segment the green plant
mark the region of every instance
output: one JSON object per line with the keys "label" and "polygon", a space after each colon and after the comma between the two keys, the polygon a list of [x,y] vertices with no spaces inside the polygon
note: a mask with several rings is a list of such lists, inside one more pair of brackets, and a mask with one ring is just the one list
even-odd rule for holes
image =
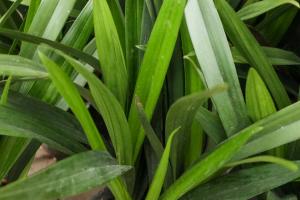
{"label": "green plant", "polygon": [[[1,82],[0,119],[0,179],[6,179],[9,185],[0,187],[0,200],[27,199],[56,199],[78,194],[103,185],[108,187],[115,199],[123,200],[227,199],[276,199],[278,195],[295,197],[300,195],[293,187],[299,186],[296,180],[300,177],[299,166],[300,113],[298,73],[300,58],[292,51],[281,49],[291,29],[298,26],[297,15],[299,4],[296,0],[229,0],[81,0],[23,0],[9,1],[0,1],[0,74],[4,77]],[[33,176],[27,174],[35,154],[42,142],[63,154],[65,159]]]}

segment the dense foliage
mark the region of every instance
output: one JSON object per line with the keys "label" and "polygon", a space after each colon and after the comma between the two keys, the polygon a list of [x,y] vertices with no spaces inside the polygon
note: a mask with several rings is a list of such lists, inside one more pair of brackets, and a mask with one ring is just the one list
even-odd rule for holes
{"label": "dense foliage", "polygon": [[[0,4],[0,66],[1,82],[0,117],[0,179],[3,183],[0,187],[0,200],[28,199],[51,200],[79,194],[101,186],[106,186],[116,200],[170,200],[181,199],[226,200],[255,199],[259,200],[294,199],[300,197],[298,181],[300,177],[300,142],[300,109],[299,96],[300,70],[299,46],[300,26],[299,3],[294,0],[78,0],[2,0]],[[36,152],[43,142],[59,154],[59,162],[32,176],[27,175]]]}

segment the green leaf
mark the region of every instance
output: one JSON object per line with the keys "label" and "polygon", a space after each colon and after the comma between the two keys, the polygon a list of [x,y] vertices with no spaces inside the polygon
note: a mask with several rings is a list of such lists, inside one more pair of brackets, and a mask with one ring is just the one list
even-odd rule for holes
{"label": "green leaf", "polygon": [[[92,51],[83,49],[93,31],[93,18],[92,14],[93,10],[93,5],[91,0],[86,3],[86,4],[82,9],[78,16],[64,36],[60,42],[60,44],[68,46],[82,51],[77,51],[84,55],[85,54],[89,56],[96,51],[96,47]],[[26,91],[26,94],[41,99],[46,102],[52,104],[56,105],[61,108],[65,110],[67,109],[67,105],[57,90],[53,85],[50,80],[45,81],[41,81],[31,82],[22,85],[22,92]],[[61,57],[54,53],[50,53],[50,58],[56,62],[68,75],[75,82],[80,85],[85,85],[86,81],[82,79],[77,78],[78,73],[72,68],[72,66]],[[50,52],[50,49],[44,49],[45,51]],[[95,63],[98,63],[97,59]],[[97,67],[98,71],[100,69]],[[86,47],[89,48],[89,45]]]}
{"label": "green leaf", "polygon": [[[167,114],[165,126],[166,127],[165,134],[165,138],[168,138],[170,135],[176,128],[181,127],[177,136],[174,140],[173,145],[174,147],[171,154],[171,160],[173,172],[173,176],[176,177],[181,174],[184,169],[184,164],[186,157],[186,150],[189,146],[191,142],[191,138],[190,131],[192,123],[198,109],[202,104],[208,100],[208,98],[214,95],[219,95],[218,93],[224,92],[227,88],[226,85],[221,85],[209,90],[202,92],[194,93],[190,95],[181,98],[174,103],[170,108]],[[193,152],[200,157],[201,152]]]}
{"label": "green leaf", "polygon": [[[268,47],[262,47],[265,54],[268,58],[272,65],[300,65],[300,58],[293,52],[276,48]],[[232,46],[231,50],[234,60],[237,63],[245,64],[247,63],[247,59],[244,58],[238,50],[237,48],[233,47]]]}
{"label": "green leaf", "polygon": [[117,165],[114,161],[107,153],[89,151],[84,153],[79,154],[66,159],[28,178],[20,180],[0,189],[1,196],[0,197],[1,200],[7,200],[22,199],[27,200],[31,199],[38,200],[49,200],[61,198],[78,194],[100,186],[128,171],[132,167]]}
{"label": "green leaf", "polygon": [[202,107],[200,107],[197,112],[195,116],[195,121],[197,121],[203,128],[206,134],[217,144],[218,144],[227,138],[225,131],[223,127],[220,119],[217,113],[210,112],[210,111]]}
{"label": "green leaf", "polygon": [[15,10],[16,10],[23,0],[16,0],[7,11],[2,17],[1,15],[0,22],[0,27],[3,27],[8,19],[8,17],[9,19]]}
{"label": "green leaf", "polygon": [[297,165],[293,162],[288,160],[277,157],[271,156],[266,156],[262,155],[262,156],[251,157],[251,158],[246,159],[230,163],[225,166],[228,167],[236,167],[236,166],[245,164],[261,162],[268,162],[276,164],[286,168],[292,171],[296,172],[298,169],[298,165]]}
{"label": "green leaf", "polygon": [[136,48],[136,45],[140,44],[141,29],[142,23],[142,14],[144,7],[144,1],[142,0],[127,0],[125,3],[125,25],[126,47],[126,61],[128,73],[129,86],[130,94],[133,92],[135,83],[137,78],[137,76],[139,69],[139,49]]}
{"label": "green leaf", "polygon": [[127,99],[128,85],[128,77],[124,55],[121,43],[118,34],[117,29],[113,20],[113,17],[106,0],[99,1],[93,1],[94,9],[94,21],[96,40],[97,45],[98,49],[98,54],[101,66],[102,75],[103,75],[104,82],[107,86],[117,98],[123,107],[125,107]]}
{"label": "green leaf", "polygon": [[295,6],[299,8],[300,6],[298,2],[294,0],[275,0],[277,1],[271,0],[265,0],[257,2],[248,5],[239,10],[237,13],[241,20],[247,20],[253,18],[254,18],[271,10],[277,7],[281,6],[285,4],[290,4]]}
{"label": "green leaf", "polygon": [[263,79],[268,87],[279,109],[287,106],[291,103],[286,91],[280,80],[273,67],[260,46],[254,37],[243,22],[242,22],[234,11],[226,1],[227,0],[216,0],[215,3],[224,26],[225,31],[235,47],[236,47],[247,60],[251,66],[255,68]]}
{"label": "green leaf", "polygon": [[[80,95],[76,87],[67,75],[63,71],[63,70],[47,57],[43,54],[39,53],[41,59],[48,71],[51,79],[56,87],[60,93],[64,98],[75,115],[81,124],[84,131],[93,150],[106,150],[106,147],[95,124],[84,103],[80,96]],[[118,179],[109,184],[110,187],[114,195],[118,200],[125,199],[131,199],[128,193],[122,180]]]}
{"label": "green leaf", "polygon": [[297,14],[299,9],[297,7],[293,6],[284,6],[277,8],[269,12],[262,22],[257,25],[257,28],[264,38],[266,38],[269,43],[273,46],[276,46],[281,41],[291,25],[295,18]]}
{"label": "green leaf", "polygon": [[82,64],[68,56],[62,54],[67,61],[87,80],[92,97],[99,112],[104,120],[114,147],[118,161],[122,164],[133,164],[132,142],[130,129],[124,112],[121,105],[118,101],[106,86],[92,73],[82,66]]}
{"label": "green leaf", "polygon": [[0,144],[0,148],[1,152],[7,152],[5,153],[0,154],[0,179],[2,180],[8,173],[18,159],[26,148],[29,142],[29,140],[28,139],[12,137],[1,137]]}
{"label": "green leaf", "polygon": [[[32,22],[27,32],[28,34],[44,38],[50,40],[56,40],[63,28],[67,19],[68,19],[71,9],[74,7],[76,0],[63,1],[59,0],[42,0],[40,5],[36,12]],[[38,59],[37,51],[37,46],[30,43],[23,42],[21,48],[21,49],[19,54],[24,57],[29,58],[33,58]]]}
{"label": "green leaf", "polygon": [[10,38],[16,39],[33,43],[34,44],[46,44],[54,48],[62,51],[69,55],[71,55],[82,60],[83,61],[89,64],[97,70],[99,70],[99,61],[94,57],[74,48],[65,45],[57,42],[46,39],[32,35],[4,28],[0,28],[0,35],[2,35],[6,36]]}
{"label": "green leaf", "polygon": [[145,133],[149,142],[153,149],[158,159],[161,158],[162,154],[163,154],[164,150],[163,146],[161,142],[157,136],[150,123],[145,113],[143,106],[138,97],[136,97],[136,104],[140,120],[143,127]]}
{"label": "green leaf", "polygon": [[[207,183],[197,188],[185,196],[183,199],[215,200],[217,199],[228,200],[233,200],[250,199],[258,195],[285,184],[295,179],[300,177],[300,171],[295,172],[282,167],[275,164],[267,164],[265,165],[259,166],[241,170],[218,178]],[[299,168],[300,166],[300,162],[296,161]]]}
{"label": "green leaf", "polygon": [[31,60],[18,56],[10,55],[0,54],[0,74],[3,75],[11,75],[15,77],[39,78],[44,78],[48,77],[48,73],[44,70],[43,66]]}
{"label": "green leaf", "polygon": [[237,160],[260,153],[291,142],[298,140],[300,137],[299,131],[300,125],[300,102],[297,102],[269,116],[253,124],[248,128],[260,127],[264,127],[263,130],[259,131],[252,140],[243,147],[234,158],[233,160]]}
{"label": "green leaf", "polygon": [[[165,0],[161,8],[150,37],[141,67],[139,73],[135,89],[134,96],[140,97],[142,103],[145,107],[145,111],[149,119],[151,119],[165,78],[175,45],[183,15],[184,8],[187,0]],[[136,106],[134,101],[132,101],[129,117],[129,124],[132,131],[135,145],[134,152],[134,159],[136,159],[140,151],[141,146],[143,143],[145,135],[141,128]]]}
{"label": "green leaf", "polygon": [[64,98],[75,115],[81,124],[84,131],[88,139],[91,146],[94,150],[105,150],[106,148],[104,143],[91,116],[88,111],[75,86],[70,79],[62,70],[62,69],[42,53],[38,53],[42,62],[48,71],[50,77],[53,83]]}
{"label": "green leaf", "polygon": [[212,97],[213,102],[215,104],[221,120],[228,136],[235,134],[250,123],[248,118],[245,104],[232,57],[227,39],[217,12],[212,1],[206,0],[202,1],[190,0],[186,8],[186,17],[187,23],[196,54],[204,76],[208,88],[212,88],[217,85],[227,83],[230,89],[223,93]]}
{"label": "green leaf", "polygon": [[9,76],[7,80],[6,81],[1,97],[0,101],[0,105],[5,105],[7,104],[9,89],[11,84],[12,76]]}
{"label": "green leaf", "polygon": [[169,187],[162,195],[161,200],[169,200],[178,199],[191,190],[197,186],[202,183],[221,169],[236,153],[257,131],[261,130],[261,127],[251,129],[249,128],[243,130],[239,133],[233,136],[220,145],[211,153],[195,164],[180,177],[176,180],[174,184]]}
{"label": "green leaf", "polygon": [[71,154],[81,152],[87,149],[80,143],[86,143],[86,140],[77,121],[68,113],[56,108],[55,107],[30,98],[26,98],[26,97],[17,93],[10,91],[8,97],[8,101],[6,105],[0,106],[0,135],[3,135],[26,138],[34,138],[51,146],[67,154]]}
{"label": "green leaf", "polygon": [[246,88],[246,103],[248,110],[248,112],[251,118],[254,122],[264,118],[276,112],[276,108],[273,101],[271,96],[268,91],[263,81],[259,75],[254,68],[250,68],[247,79]]}
{"label": "green leaf", "polygon": [[156,200],[158,199],[166,176],[169,165],[169,158],[172,145],[173,138],[180,128],[177,129],[173,131],[168,139],[165,149],[163,153],[159,164],[155,173],[155,175],[150,186],[149,190],[145,199],[148,200]]}

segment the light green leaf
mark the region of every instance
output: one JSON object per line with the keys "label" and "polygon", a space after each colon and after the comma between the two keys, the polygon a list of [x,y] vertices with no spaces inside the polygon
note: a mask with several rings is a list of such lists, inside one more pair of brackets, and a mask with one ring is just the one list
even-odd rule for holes
{"label": "light green leaf", "polygon": [[88,139],[91,146],[94,150],[105,150],[106,148],[104,143],[91,116],[88,111],[75,86],[70,79],[62,70],[62,69],[42,53],[39,53],[42,62],[48,71],[51,79],[58,90],[64,98],[70,107],[81,124],[84,131]]}
{"label": "light green leaf", "polygon": [[291,102],[284,87],[274,69],[267,57],[258,43],[245,24],[241,21],[237,15],[227,2],[226,0],[216,0],[215,3],[222,21],[225,30],[228,36],[233,44],[241,53],[247,60],[251,66],[255,68],[259,74],[263,79],[271,93],[279,109],[288,106]]}
{"label": "light green leaf", "polygon": [[133,145],[132,144],[131,134],[127,120],[124,112],[121,105],[118,101],[106,86],[92,73],[85,68],[82,64],[70,57],[62,54],[67,61],[87,80],[91,94],[93,98],[94,102],[106,125],[116,153],[116,157],[117,157],[120,164],[133,164],[132,155],[133,157],[132,149]]}
{"label": "light green leaf", "polygon": [[[187,0],[165,0],[161,8],[150,37],[141,67],[139,73],[135,89],[134,96],[140,97],[142,103],[145,107],[145,111],[149,119],[151,119],[166,75],[178,34],[183,15],[184,8]],[[143,143],[145,135],[141,128],[136,106],[134,101],[132,101],[129,117],[129,124],[132,131],[135,145],[134,158],[136,159],[140,151],[141,146]]]}
{"label": "light green leaf", "polygon": [[276,112],[276,108],[273,101],[271,96],[268,91],[263,81],[259,75],[254,68],[250,68],[247,79],[246,88],[246,103],[248,110],[248,112],[252,120],[255,122],[268,116]]}
{"label": "light green leaf", "polygon": [[101,66],[101,69],[104,80],[104,82],[116,97],[124,108],[127,100],[128,84],[128,77],[125,60],[122,47],[117,30],[113,18],[112,14],[106,0],[94,0],[93,2],[94,8],[94,25],[95,29],[96,41],[98,49],[98,54]]}
{"label": "light green leaf", "polygon": [[204,0],[200,1],[196,0],[190,0],[186,8],[186,17],[187,23],[196,54],[204,76],[208,88],[212,88],[217,85],[227,83],[230,89],[224,93],[211,97],[216,107],[226,132],[227,136],[231,136],[239,131],[250,123],[248,118],[245,104],[232,57],[227,39],[217,12],[212,1],[208,0]]}
{"label": "light green leaf", "polygon": [[44,78],[48,77],[48,73],[44,70],[43,66],[33,61],[19,56],[11,55],[0,54],[0,75],[10,75],[16,77],[38,78]]}
{"label": "light green leaf", "polygon": [[148,200],[157,200],[159,197],[167,172],[169,165],[169,157],[172,145],[173,138],[180,128],[177,129],[173,131],[168,139],[165,149],[163,153],[159,164],[155,173],[155,175],[150,186],[149,190],[145,199]]}
{"label": "light green leaf", "polygon": [[79,154],[66,159],[28,178],[20,180],[0,189],[0,200],[13,200],[17,199],[32,200],[49,200],[61,198],[78,194],[100,186],[128,171],[132,167],[117,165],[115,161],[106,153],[89,151],[84,153]]}

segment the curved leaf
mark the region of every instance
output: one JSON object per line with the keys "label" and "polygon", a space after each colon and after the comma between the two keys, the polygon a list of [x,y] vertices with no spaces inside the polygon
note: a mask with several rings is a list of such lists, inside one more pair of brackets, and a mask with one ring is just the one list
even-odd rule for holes
{"label": "curved leaf", "polygon": [[17,199],[32,200],[49,200],[61,198],[78,194],[100,186],[123,174],[131,168],[130,166],[123,166],[117,165],[111,157],[106,153],[89,151],[71,157],[57,163],[47,169],[40,172],[28,178],[20,180],[0,189],[0,200],[13,200]]}

